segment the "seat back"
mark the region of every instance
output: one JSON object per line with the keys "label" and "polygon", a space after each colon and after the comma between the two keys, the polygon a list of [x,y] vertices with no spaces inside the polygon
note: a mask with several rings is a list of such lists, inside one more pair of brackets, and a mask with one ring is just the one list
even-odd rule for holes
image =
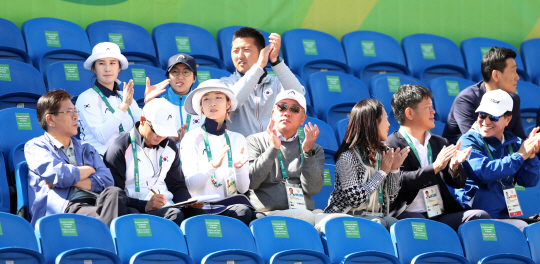
{"label": "seat back", "polygon": [[515,254],[530,258],[531,256],[525,236],[518,228],[510,224],[494,220],[481,219],[464,223],[459,228],[458,233],[467,259],[472,263],[476,263],[485,257],[498,254],[507,253]]}
{"label": "seat back", "polygon": [[393,37],[378,32],[370,31],[354,31],[343,36],[341,41],[347,59],[347,63],[351,68],[356,76],[360,78],[366,85],[369,85],[371,78],[376,75],[383,73],[396,73],[409,75],[410,73],[406,66],[405,56],[399,43]]}
{"label": "seat back", "polygon": [[181,229],[185,236],[189,253],[195,263],[200,263],[205,256],[211,253],[222,250],[237,249],[257,253],[257,248],[252,235],[249,229],[245,224],[238,220],[233,218],[217,215],[199,215],[184,220],[181,225]]}
{"label": "seat back", "polygon": [[10,192],[8,182],[12,182],[11,177],[8,177],[6,170],[6,166],[5,166],[3,154],[0,151],[0,212],[10,213]]}
{"label": "seat back", "polygon": [[391,237],[396,254],[402,263],[411,263],[411,260],[419,254],[431,252],[447,252],[463,256],[463,250],[461,246],[460,241],[455,231],[446,224],[426,219],[411,218],[401,220],[392,225],[390,231]]}
{"label": "seat back", "polygon": [[57,256],[63,252],[68,250],[80,248],[97,248],[116,253],[113,241],[108,227],[101,221],[93,217],[75,214],[60,213],[43,217],[38,220],[35,226],[35,233],[41,247],[41,251],[48,263],[54,263]]}
{"label": "seat back", "polygon": [[464,40],[461,44],[461,51],[465,60],[465,63],[468,70],[473,81],[482,81],[481,68],[481,62],[483,55],[487,52],[494,46],[500,47],[504,47],[515,51],[517,55],[515,59],[517,66],[517,71],[522,81],[528,81],[530,76],[525,72],[523,63],[519,54],[517,50],[509,43],[494,39],[486,38],[469,38],[471,39]]}
{"label": "seat back", "polygon": [[59,89],[63,89],[73,96],[72,101],[75,102],[80,94],[94,85],[93,81],[94,73],[90,70],[85,69],[82,62],[58,62],[53,64],[52,64],[47,68],[46,75],[47,86],[49,90]]}
{"label": "seat back", "polygon": [[328,202],[331,193],[334,189],[335,177],[335,165],[331,164],[324,164],[324,177],[323,186],[321,190],[316,194],[312,196],[315,204],[314,205],[315,209],[319,209],[324,210],[328,206]]}
{"label": "seat back", "polygon": [[122,216],[117,218],[112,221],[110,231],[116,246],[117,253],[123,263],[129,263],[132,256],[141,251],[155,249],[167,249],[177,251],[186,254],[188,253],[187,247],[184,236],[178,225],[171,221],[164,218],[146,214],[132,214]]}
{"label": "seat back", "polygon": [[540,263],[540,223],[535,223],[525,227],[524,231],[529,247],[532,259],[535,263]]}
{"label": "seat back", "polygon": [[[47,66],[55,62],[67,60],[73,61],[84,61],[91,52],[91,48],[90,43],[85,31],[78,25],[72,22],[55,18],[34,18],[23,23],[22,28],[22,32],[27,44],[28,53],[32,59],[34,66],[44,74]],[[55,53],[49,57],[44,55],[51,52]]]}
{"label": "seat back", "polygon": [[427,88],[428,86],[421,81],[415,78],[408,76],[400,74],[380,74],[372,78],[370,89],[371,94],[374,99],[376,99],[382,103],[389,117],[392,110],[391,105],[391,100],[394,93],[397,92],[400,86],[406,84],[416,84],[421,85]]}
{"label": "seat back", "polygon": [[324,250],[317,230],[310,224],[303,220],[287,217],[273,216],[269,216],[254,221],[250,224],[250,228],[256,243],[258,252],[259,254],[266,263],[269,263],[273,255],[279,252],[292,249],[301,249],[317,251],[324,254]]}
{"label": "seat back", "polygon": [[536,38],[534,39],[530,39],[521,43],[520,49],[521,53],[521,57],[528,74],[533,82],[537,85],[540,85],[540,61],[537,60],[540,56],[540,38]]}
{"label": "seat back", "polygon": [[0,59],[0,110],[3,109],[13,107],[30,108],[35,109],[37,101],[41,95],[45,94],[47,91],[44,84],[42,74],[29,64],[13,60]]}
{"label": "seat back", "polygon": [[2,232],[0,236],[0,248],[15,247],[23,248],[32,250],[38,252],[40,251],[36,237],[34,233],[34,230],[28,221],[18,216],[4,212],[0,212],[0,223]]}
{"label": "seat back", "polygon": [[433,94],[433,101],[434,107],[440,118],[441,122],[445,123],[452,106],[454,100],[457,95],[463,90],[469,86],[476,84],[469,80],[453,77],[439,77],[432,80],[430,84],[430,87]]}
{"label": "seat back", "polygon": [[[528,134],[532,129],[536,127],[536,123],[537,113],[539,105],[538,100],[540,97],[540,87],[534,84],[527,82],[522,81],[518,81],[516,92],[519,96],[521,103],[520,107],[521,111],[521,117],[524,130]],[[536,204],[535,202],[530,204]]]}
{"label": "seat back", "polygon": [[194,84],[193,85],[192,90],[198,87],[199,84],[207,80],[212,79],[219,79],[223,77],[228,77],[232,74],[230,72],[220,69],[212,67],[208,67],[200,66],[201,67],[197,67],[197,78]]}
{"label": "seat back", "polygon": [[[28,166],[26,161],[22,161],[16,165],[15,172],[15,176],[17,196],[17,215],[24,218],[30,222],[32,218],[31,211],[31,205],[35,199],[35,195],[33,191],[28,192],[29,188],[28,181]],[[28,196],[30,192],[31,196]]]}
{"label": "seat back", "polygon": [[395,256],[394,250],[391,238],[387,230],[380,223],[365,219],[353,217],[338,217],[330,220],[324,223],[321,229],[321,236],[324,247],[327,254],[333,263],[339,263],[349,254],[366,251],[376,251],[386,253]]}
{"label": "seat back", "polygon": [[9,59],[31,64],[31,61],[29,57],[26,53],[26,45],[23,38],[22,34],[19,28],[12,22],[6,19],[0,18],[0,33],[1,31],[3,36],[0,40],[0,59]]}
{"label": "seat back", "polygon": [[[118,77],[119,80],[126,83],[126,84],[132,79],[134,83],[134,91],[133,98],[141,108],[144,104],[144,94],[146,87],[146,77],[149,78],[152,85],[159,83],[166,79],[166,72],[160,68],[142,64],[133,64],[127,69],[121,72]],[[123,84],[118,87],[123,90]]]}

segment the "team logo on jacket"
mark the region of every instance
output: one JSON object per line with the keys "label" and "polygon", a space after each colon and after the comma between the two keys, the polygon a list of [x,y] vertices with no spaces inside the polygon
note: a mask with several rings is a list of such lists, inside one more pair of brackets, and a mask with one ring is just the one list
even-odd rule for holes
{"label": "team logo on jacket", "polygon": [[198,124],[199,123],[199,119],[194,119],[193,122],[194,124]]}
{"label": "team logo on jacket", "polygon": [[167,162],[169,160],[168,157],[163,157],[163,161]]}
{"label": "team logo on jacket", "polygon": [[89,108],[90,106],[90,104],[88,104],[84,105],[85,108]]}
{"label": "team logo on jacket", "polygon": [[273,94],[271,93],[273,92],[269,89],[264,92],[267,96],[268,95]]}
{"label": "team logo on jacket", "polygon": [[171,117],[172,119],[172,115],[169,115],[167,119],[168,121]]}
{"label": "team logo on jacket", "polygon": [[107,109],[106,107],[104,113],[108,113],[106,112],[111,110],[107,107]]}

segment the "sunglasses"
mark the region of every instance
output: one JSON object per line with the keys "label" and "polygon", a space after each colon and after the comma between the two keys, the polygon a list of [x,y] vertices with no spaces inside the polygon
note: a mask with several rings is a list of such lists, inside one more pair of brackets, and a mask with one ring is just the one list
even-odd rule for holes
{"label": "sunglasses", "polygon": [[151,128],[151,132],[157,135],[158,135],[153,128],[153,127],[149,121],[146,121],[146,122],[149,126]]}
{"label": "sunglasses", "polygon": [[479,118],[483,120],[484,119],[487,117],[489,117],[490,121],[495,123],[499,121],[500,117],[498,116],[489,115],[489,114],[483,112],[479,112],[478,115]]}
{"label": "sunglasses", "polygon": [[301,111],[301,107],[298,105],[288,105],[285,103],[279,103],[275,105],[277,106],[279,111],[282,112],[287,111],[285,110],[290,109],[291,112],[297,114],[295,113],[299,113]]}
{"label": "sunglasses", "polygon": [[181,72],[183,76],[188,77],[192,74],[192,71],[188,69],[184,69],[183,71],[180,71],[176,69],[174,69],[169,72],[171,75],[177,77]]}

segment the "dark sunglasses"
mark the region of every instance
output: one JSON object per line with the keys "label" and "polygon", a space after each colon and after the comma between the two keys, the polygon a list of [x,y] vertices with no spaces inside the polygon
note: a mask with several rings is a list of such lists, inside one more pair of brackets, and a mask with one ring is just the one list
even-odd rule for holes
{"label": "dark sunglasses", "polygon": [[484,118],[489,117],[490,121],[495,123],[499,121],[500,117],[498,116],[489,115],[489,114],[483,112],[479,112],[478,115],[480,119],[486,119]]}
{"label": "dark sunglasses", "polygon": [[146,121],[146,122],[149,126],[151,128],[151,132],[157,135],[158,135],[153,128],[153,127],[149,121]]}
{"label": "dark sunglasses", "polygon": [[299,113],[301,111],[301,107],[298,105],[288,105],[285,103],[279,103],[275,105],[277,106],[279,111],[282,112],[286,111],[288,108],[293,113]]}

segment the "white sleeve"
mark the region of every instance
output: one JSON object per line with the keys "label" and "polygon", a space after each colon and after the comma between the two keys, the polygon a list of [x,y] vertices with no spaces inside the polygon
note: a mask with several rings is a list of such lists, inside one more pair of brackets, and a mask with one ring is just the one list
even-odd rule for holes
{"label": "white sleeve", "polygon": [[181,141],[180,146],[180,155],[182,166],[182,170],[185,178],[186,184],[191,194],[205,186],[209,181],[210,177],[214,174],[216,170],[210,163],[206,162],[203,164],[198,164],[199,158],[195,139],[194,135],[199,134],[195,131],[191,131],[184,136],[184,140]]}
{"label": "white sleeve", "polygon": [[[249,172],[249,160],[245,165],[238,169],[235,168],[236,176],[237,192],[244,193],[248,191],[250,183]],[[244,156],[249,157],[248,149],[245,137],[238,133],[235,144],[236,148],[233,155],[235,162],[239,160]],[[240,154],[240,150],[243,148],[244,150],[243,154]]]}

